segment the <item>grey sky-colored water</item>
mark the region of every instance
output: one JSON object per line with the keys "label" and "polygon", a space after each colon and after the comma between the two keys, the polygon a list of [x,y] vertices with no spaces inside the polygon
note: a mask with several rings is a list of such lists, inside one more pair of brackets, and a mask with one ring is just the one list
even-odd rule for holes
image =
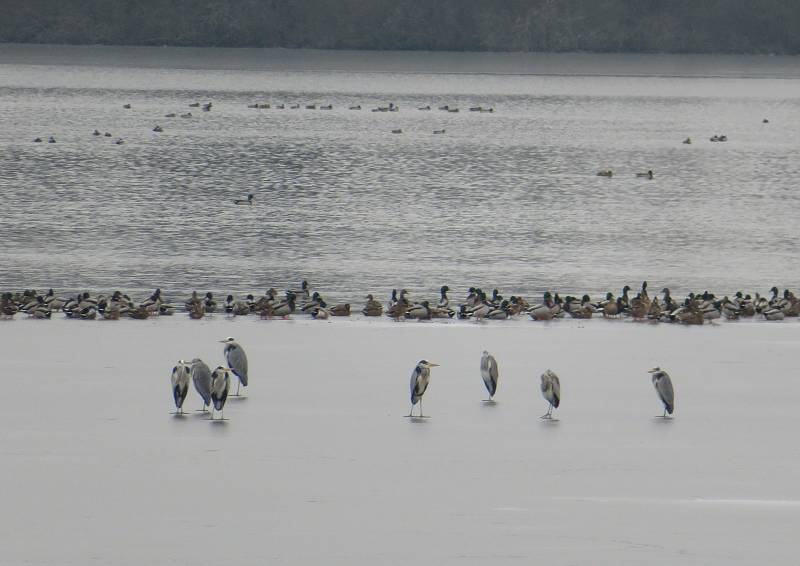
{"label": "grey sky-colored water", "polygon": [[[765,290],[774,285],[795,287],[800,275],[795,259],[800,102],[796,57],[727,57],[295,52],[279,50],[2,46],[0,53],[0,191],[6,205],[0,231],[3,286],[142,290],[160,287],[181,295],[193,289],[261,291],[309,280],[331,298],[355,301],[369,291],[381,295],[401,285],[423,295],[445,284],[458,289],[474,284],[530,296],[548,288],[599,293],[644,279],[679,290]],[[333,110],[288,110],[291,104],[333,104]],[[236,207],[231,201],[254,192],[256,207]],[[372,113],[369,109],[392,102],[401,108],[398,113]],[[246,108],[256,102],[288,105],[286,110]],[[197,101],[214,103],[209,114],[187,105]],[[32,144],[33,137],[52,135],[57,144]],[[495,113],[467,112],[474,105],[494,107]],[[653,181],[633,176],[650,168],[656,173]],[[458,114],[435,110],[445,104],[461,108]],[[713,134],[727,134],[729,142],[710,143]],[[612,168],[612,179],[596,177],[597,170]],[[189,112],[193,118],[164,118],[165,114]],[[114,134],[111,139],[91,136],[94,129]]]}

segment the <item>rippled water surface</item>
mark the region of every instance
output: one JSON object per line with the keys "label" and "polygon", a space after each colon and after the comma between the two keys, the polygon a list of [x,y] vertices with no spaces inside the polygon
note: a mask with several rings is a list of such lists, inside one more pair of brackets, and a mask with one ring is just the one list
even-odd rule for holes
{"label": "rippled water surface", "polygon": [[[646,279],[678,289],[755,290],[800,284],[797,242],[800,98],[800,67],[796,58],[387,53],[333,53],[272,50],[89,48],[0,46],[0,192],[3,198],[0,286],[76,289],[258,290],[308,280],[332,297],[354,298],[403,286],[425,295],[445,282],[454,288],[476,284],[534,296],[546,288],[597,293]],[[235,206],[232,200],[253,192],[256,206]],[[371,108],[393,102],[399,112],[370,112]],[[194,102],[213,102],[210,113],[187,106]],[[332,104],[333,110],[306,110],[306,104]],[[495,108],[493,114],[467,111],[477,105]],[[634,177],[650,168],[656,173],[653,181]],[[727,134],[727,143],[710,143],[712,134]],[[256,102],[273,104],[271,110],[246,108]],[[612,179],[595,176],[606,167],[615,171]],[[458,114],[436,110],[444,104],[460,108]],[[170,113],[192,112],[192,118],[165,118]],[[91,136],[93,129],[111,132],[113,138]],[[31,143],[52,135],[58,143]]]}

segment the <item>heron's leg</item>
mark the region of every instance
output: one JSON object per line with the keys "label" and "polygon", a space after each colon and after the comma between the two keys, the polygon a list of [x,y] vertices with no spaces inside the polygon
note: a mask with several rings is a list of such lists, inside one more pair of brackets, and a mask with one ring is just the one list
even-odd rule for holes
{"label": "heron's leg", "polygon": [[411,406],[409,415],[406,416],[408,417],[412,417],[413,415],[413,403]]}
{"label": "heron's leg", "polygon": [[237,388],[236,392],[234,396],[239,396],[239,394],[240,382],[237,383]]}
{"label": "heron's leg", "polygon": [[420,406],[420,418],[423,417],[422,406],[422,399],[420,396],[420,402],[419,400]]}

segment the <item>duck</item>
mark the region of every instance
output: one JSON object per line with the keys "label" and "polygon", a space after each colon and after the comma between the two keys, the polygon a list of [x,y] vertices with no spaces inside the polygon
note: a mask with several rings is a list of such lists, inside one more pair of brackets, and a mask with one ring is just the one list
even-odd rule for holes
{"label": "duck", "polygon": [[387,308],[386,314],[398,321],[405,318],[406,311],[410,305],[406,296],[409,292],[405,289],[402,288],[398,296],[397,290],[393,288],[388,310]]}
{"label": "duck", "polygon": [[478,111],[481,113],[492,113],[494,112],[494,108],[492,107],[488,108],[482,108]]}
{"label": "duck", "polygon": [[234,200],[234,204],[239,205],[248,205],[252,206],[253,204],[254,195],[252,194],[248,194],[246,199],[236,199]]}
{"label": "duck", "polygon": [[459,109],[457,108],[449,108],[448,107],[447,112],[452,113],[458,113],[459,111]]}
{"label": "duck", "polygon": [[159,125],[156,125],[153,129],[152,131],[158,133],[159,133],[163,132],[163,128]]}
{"label": "duck", "polygon": [[613,171],[609,169],[608,170],[604,170],[598,171],[596,175],[598,176],[610,178],[613,177]]}
{"label": "duck", "polygon": [[206,293],[205,298],[203,302],[204,311],[210,314],[215,313],[217,309],[217,303],[213,297],[213,293],[209,291]]}
{"label": "duck", "polygon": [[443,111],[447,111],[450,109],[449,105],[443,105],[438,108],[438,110]]}
{"label": "duck", "polygon": [[192,118],[193,116],[191,112],[186,112],[188,113],[181,114],[180,117],[183,118]]}
{"label": "duck", "polygon": [[320,110],[332,110],[332,108],[333,108],[331,104],[327,104],[329,105],[324,105],[319,107]]}
{"label": "duck", "polygon": [[124,140],[122,138],[118,138],[114,143],[116,144],[114,145],[120,145],[124,144]]}
{"label": "duck", "polygon": [[531,318],[538,321],[551,320],[555,315],[555,303],[550,292],[551,291],[545,291],[543,295],[543,302],[533,306],[529,309],[528,313]]}
{"label": "duck", "polygon": [[310,104],[305,106],[305,109],[309,109],[313,110],[317,108],[316,104]]}
{"label": "duck", "polygon": [[361,313],[365,316],[374,317],[380,317],[383,313],[383,305],[379,301],[375,300],[372,294],[368,294],[366,297],[366,303]]}
{"label": "duck", "polygon": [[[285,104],[282,103],[278,105],[277,104],[276,109],[285,109]],[[268,106],[269,108],[269,105]]]}
{"label": "duck", "polygon": [[418,107],[417,109],[420,111],[430,111],[431,109],[430,105],[427,105],[423,107]]}
{"label": "duck", "polygon": [[688,138],[684,139],[682,143],[687,145],[692,144],[692,141],[690,137],[686,137]]}
{"label": "duck", "polygon": [[34,143],[41,143],[42,141],[43,140],[39,137],[38,137],[33,140]]}
{"label": "duck", "polygon": [[100,130],[95,129],[92,134],[94,136],[99,136],[102,134],[98,131]]}
{"label": "duck", "polygon": [[123,105],[124,110],[125,109],[131,109],[132,107],[132,105],[128,103],[127,103]]}
{"label": "duck", "polygon": [[394,129],[390,131],[392,132],[390,133],[395,134],[401,134],[403,133],[402,129]]}
{"label": "duck", "polygon": [[50,136],[48,139],[48,143],[56,143],[56,138],[55,140],[54,136]]}
{"label": "duck", "polygon": [[200,103],[198,102],[193,102],[195,103],[191,103],[187,106],[194,108],[200,107]]}
{"label": "duck", "polygon": [[504,320],[508,319],[510,315],[509,310],[509,300],[503,300],[499,306],[494,308],[490,309],[485,318],[493,320]]}
{"label": "duck", "polygon": [[439,130],[435,130],[434,129],[433,134],[438,135],[447,133],[445,129],[441,129]]}
{"label": "duck", "polygon": [[349,109],[350,110],[361,110],[362,108],[362,107],[359,103],[359,105],[350,106]]}
{"label": "duck", "polygon": [[636,177],[639,178],[647,178],[652,180],[654,178],[654,174],[652,170],[648,170],[647,172],[641,173],[636,173]]}
{"label": "duck", "polygon": [[480,112],[482,109],[481,105],[476,107],[470,107],[469,110],[471,112]]}
{"label": "duck", "polygon": [[175,113],[167,113],[169,114],[165,114],[164,117],[169,118],[173,118],[177,116],[177,114]]}
{"label": "duck", "polygon": [[405,314],[406,318],[412,319],[425,320],[430,320],[432,317],[429,301],[424,300],[420,303],[415,304],[407,309]]}
{"label": "duck", "polygon": [[290,106],[290,109],[299,109],[300,107],[300,105],[298,104],[294,104]]}
{"label": "duck", "polygon": [[206,112],[209,112],[212,108],[212,102],[208,102],[202,106],[202,110]]}
{"label": "duck", "polygon": [[279,316],[285,319],[291,314],[295,311],[296,306],[295,302],[296,298],[295,294],[290,291],[286,292],[286,300],[276,305],[272,309],[272,314],[275,316]]}

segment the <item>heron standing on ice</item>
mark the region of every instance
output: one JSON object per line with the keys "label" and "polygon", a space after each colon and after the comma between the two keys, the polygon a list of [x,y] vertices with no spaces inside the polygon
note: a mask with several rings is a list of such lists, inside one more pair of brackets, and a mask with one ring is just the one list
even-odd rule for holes
{"label": "heron standing on ice", "polygon": [[411,410],[408,417],[413,417],[413,406],[419,402],[420,406],[420,412],[419,417],[423,418],[421,399],[428,387],[430,376],[430,369],[439,365],[423,359],[416,366],[412,373],[410,381]]}
{"label": "heron standing on ice", "polygon": [[239,396],[239,385],[247,387],[248,383],[248,366],[247,357],[243,349],[231,336],[220,342],[225,344],[224,353],[228,365],[239,380],[236,392],[233,396]]}
{"label": "heron standing on ice", "polygon": [[667,414],[671,415],[674,410],[674,392],[672,382],[668,373],[658,367],[648,370],[652,377],[652,383],[664,406],[664,412],[661,418],[667,418]]}
{"label": "heron standing on ice", "polygon": [[206,407],[211,404],[211,388],[212,380],[210,368],[200,358],[194,358],[191,363],[191,375],[194,387],[203,400],[202,412],[206,412]]}
{"label": "heron standing on ice", "polygon": [[218,366],[211,374],[212,379],[211,386],[211,397],[213,404],[211,419],[214,420],[214,410],[220,411],[220,420],[225,420],[223,411],[225,403],[227,399],[230,386],[230,368],[226,368],[222,366]]}
{"label": "heron standing on ice", "polygon": [[481,375],[489,395],[489,399],[486,401],[492,401],[497,389],[499,373],[497,363],[494,357],[484,350],[480,363]]}
{"label": "heron standing on ice", "polygon": [[539,418],[548,419],[552,419],[552,408],[558,408],[560,403],[560,381],[557,375],[548,368],[541,376],[541,392],[546,401],[548,401],[549,405],[548,411]]}
{"label": "heron standing on ice", "polygon": [[184,414],[182,407],[184,401],[188,393],[189,383],[191,376],[191,365],[183,360],[179,360],[172,372],[171,379],[172,389],[174,401],[177,409],[175,414]]}

